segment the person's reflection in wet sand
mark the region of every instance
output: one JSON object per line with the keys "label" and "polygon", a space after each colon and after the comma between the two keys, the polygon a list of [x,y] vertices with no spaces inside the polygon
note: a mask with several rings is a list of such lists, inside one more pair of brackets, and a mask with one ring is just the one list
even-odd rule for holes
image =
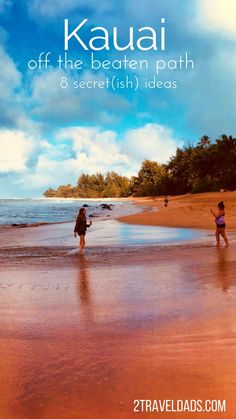
{"label": "person's reflection in wet sand", "polygon": [[79,267],[77,287],[79,298],[82,315],[83,318],[86,323],[90,323],[90,324],[94,323],[94,317],[92,297],[89,281],[88,270],[88,263],[85,258],[84,255],[80,255],[79,260]]}
{"label": "person's reflection in wet sand", "polygon": [[228,249],[224,249],[226,248],[222,249],[217,249],[217,275],[218,279],[222,286],[223,291],[226,292],[228,291],[229,285],[229,279],[228,260]]}

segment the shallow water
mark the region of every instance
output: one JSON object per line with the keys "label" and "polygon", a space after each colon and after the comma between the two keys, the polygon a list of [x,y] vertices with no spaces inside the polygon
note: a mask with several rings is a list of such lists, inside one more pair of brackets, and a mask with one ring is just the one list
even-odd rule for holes
{"label": "shallow water", "polygon": [[[93,220],[93,225],[88,229],[86,237],[87,248],[96,246],[101,248],[113,246],[121,246],[160,245],[174,244],[192,242],[197,242],[203,240],[207,243],[212,243],[214,239],[213,234],[205,231],[189,229],[134,225],[121,223],[114,219],[109,219],[105,220]],[[62,224],[52,224],[38,227],[16,228],[13,227],[0,229],[0,248],[18,248],[27,247],[30,253],[30,246],[35,253],[35,247],[53,247],[60,246],[71,248],[77,248],[79,240],[77,236],[75,240],[73,233],[74,223],[64,223]]]}
{"label": "shallow water", "polygon": [[[152,226],[142,225],[136,225],[120,223],[115,220],[110,220],[105,223],[99,222],[95,228],[94,235],[100,244],[103,245],[114,243],[118,245],[123,245],[166,244],[177,243],[186,241],[199,240],[209,236],[209,233],[205,231],[181,228],[172,228]],[[92,238],[91,242],[93,242],[92,232],[88,234],[88,239]]]}

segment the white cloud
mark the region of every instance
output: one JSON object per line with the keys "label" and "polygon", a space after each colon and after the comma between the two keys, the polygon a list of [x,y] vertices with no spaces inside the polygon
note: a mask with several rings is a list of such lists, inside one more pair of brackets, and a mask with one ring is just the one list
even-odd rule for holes
{"label": "white cloud", "polygon": [[1,46],[0,47],[0,105],[0,122],[2,126],[16,125],[18,116],[22,114],[21,104],[20,103],[17,94],[21,88],[21,74],[18,70],[14,62]]}
{"label": "white cloud", "polygon": [[21,75],[19,71],[18,71],[14,62],[4,50],[1,46],[0,48],[0,70],[1,74],[0,83],[0,87],[1,97],[4,96],[8,95],[17,88],[21,87]]}
{"label": "white cloud", "polygon": [[125,155],[121,149],[120,144],[117,137],[117,133],[113,131],[102,131],[98,128],[75,127],[71,128],[62,129],[58,135],[58,139],[63,140],[68,139],[72,140],[72,149],[75,154],[75,158],[69,162],[78,170],[92,173],[99,171],[116,170],[123,169],[129,165],[129,160],[127,155]]}
{"label": "white cloud", "polygon": [[[118,95],[114,96],[112,92],[108,91],[106,88],[102,89],[91,88],[77,89],[73,87],[74,80],[95,81],[105,81],[105,76],[101,73],[92,74],[90,71],[86,71],[81,74],[78,71],[78,77],[73,77],[61,70],[52,68],[46,72],[35,76],[32,80],[31,85],[32,94],[30,99],[32,106],[32,114],[37,117],[54,124],[67,123],[77,123],[84,122],[106,124],[118,121],[122,111],[128,111],[130,106],[127,100]],[[64,89],[60,87],[61,77],[66,77],[68,82],[68,88]]]}
{"label": "white cloud", "polygon": [[27,184],[31,180],[35,188],[41,188],[45,189],[49,186],[57,186],[61,184],[71,183],[75,183],[80,173],[85,172],[90,174],[100,171],[104,172],[112,168],[117,170],[122,169],[128,161],[127,157],[119,154],[119,149],[115,132],[102,132],[97,128],[72,127],[60,130],[56,135],[57,139],[57,143],[52,144],[45,140],[40,142],[41,150],[37,163],[34,168],[19,179],[21,185]]}
{"label": "white cloud", "polygon": [[161,125],[155,124],[147,124],[141,128],[128,130],[125,135],[123,141],[123,148],[126,153],[131,161],[136,162],[135,166],[137,166],[142,160],[147,159],[158,161],[160,163],[165,163],[168,159],[175,151],[177,142],[174,138],[172,130],[167,127]]}
{"label": "white cloud", "polygon": [[114,170],[126,175],[131,173],[133,174],[139,169],[141,162],[145,159],[155,160],[161,163],[166,162],[171,155],[175,152],[177,144],[172,132],[169,128],[155,124],[147,124],[140,128],[127,130],[122,138],[119,139],[117,133],[113,131],[102,131],[97,128],[75,127],[62,129],[58,135],[58,140],[72,140],[72,148],[76,158],[68,160],[68,165],[73,166],[75,170],[84,171],[88,173],[93,173],[98,171],[105,172],[109,170]]}
{"label": "white cloud", "polygon": [[[113,170],[128,176],[136,174],[144,158],[165,162],[175,150],[177,144],[170,129],[159,125],[148,124],[138,129],[127,130],[121,139],[116,131],[105,131],[98,128],[80,127],[69,127],[58,130],[55,135],[56,143],[52,144],[45,139],[40,141],[37,149],[35,142],[25,134],[18,132],[1,131],[0,140],[0,147],[4,152],[0,159],[0,173],[18,172],[18,176],[12,176],[15,186],[14,195],[16,190],[25,194],[35,196],[42,192],[50,186],[57,187],[61,184],[75,184],[80,174],[85,173],[107,172]],[[33,165],[29,165],[29,161],[36,153],[37,157]]]}
{"label": "white cloud", "polygon": [[236,37],[236,23],[235,19],[236,13],[236,4],[235,0],[200,0],[198,5],[199,9],[199,17],[200,23],[203,29],[207,31],[214,31],[223,35],[227,34]]}
{"label": "white cloud", "polygon": [[[50,186],[58,186],[62,184],[72,183],[76,181],[77,173],[78,173],[70,160],[58,161],[51,158],[46,155],[48,154],[43,154],[39,156],[36,166],[30,171],[25,172],[18,178],[17,183],[20,188],[28,190],[30,195],[34,196],[40,194]],[[28,185],[33,185],[33,189],[31,186]]]}
{"label": "white cloud", "polygon": [[33,155],[36,147],[33,139],[27,136],[24,132],[4,130],[0,132],[0,147],[1,151],[0,158],[0,173],[17,172],[21,172],[27,170],[27,165],[29,161]]}
{"label": "white cloud", "polygon": [[32,120],[29,114],[29,109],[26,113],[26,109],[28,106],[28,98],[23,85],[23,77],[13,59],[8,54],[3,46],[0,46],[0,124],[2,128],[19,130],[23,132],[38,133],[40,130],[40,123]]}

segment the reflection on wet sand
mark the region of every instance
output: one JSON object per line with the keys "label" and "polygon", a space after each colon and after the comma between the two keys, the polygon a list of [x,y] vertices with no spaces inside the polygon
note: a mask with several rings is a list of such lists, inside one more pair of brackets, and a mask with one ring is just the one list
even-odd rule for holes
{"label": "reflection on wet sand", "polygon": [[78,272],[77,289],[77,293],[79,297],[80,304],[82,315],[82,317],[86,323],[93,323],[94,321],[94,311],[92,297],[92,293],[90,288],[89,277],[89,264],[86,259],[87,258],[83,255],[78,255]]}
{"label": "reflection on wet sand", "polygon": [[228,248],[223,248],[219,249],[216,249],[217,253],[217,278],[221,284],[224,292],[228,292],[227,291],[230,285],[229,275],[230,275],[229,269],[228,256]]}
{"label": "reflection on wet sand", "polygon": [[[236,290],[234,286],[235,249],[230,248],[217,253],[213,247],[180,248],[121,250],[87,252],[84,256],[73,255],[55,258],[29,259],[24,258],[13,268],[1,269],[3,288],[0,288],[0,352],[0,394],[2,398],[0,405],[0,418],[9,419],[102,419],[106,418],[125,419],[133,417],[133,399],[226,399],[229,407],[226,415],[218,416],[229,419],[236,417],[236,411],[234,402],[236,383],[236,328],[235,324],[236,312],[235,304]],[[205,417],[205,415],[174,415],[178,419]],[[12,282],[17,285],[25,282],[23,287],[5,287]],[[158,414],[160,418],[173,418],[172,414]],[[219,285],[230,291],[226,294],[219,289]],[[26,269],[29,265],[33,270]]]}

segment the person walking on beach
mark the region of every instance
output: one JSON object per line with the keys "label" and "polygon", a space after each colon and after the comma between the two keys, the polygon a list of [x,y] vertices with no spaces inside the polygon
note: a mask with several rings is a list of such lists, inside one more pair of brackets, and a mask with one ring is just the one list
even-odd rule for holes
{"label": "person walking on beach", "polygon": [[77,233],[80,237],[80,241],[79,245],[80,253],[81,255],[85,246],[85,238],[87,227],[89,227],[92,225],[92,221],[90,219],[90,223],[88,224],[87,225],[86,212],[85,208],[80,208],[79,213],[77,217],[76,222],[74,229],[74,237],[77,237]]}
{"label": "person walking on beach", "polygon": [[230,246],[229,245],[228,239],[225,232],[225,226],[226,228],[225,221],[225,208],[224,203],[222,200],[218,205],[218,214],[216,213],[211,209],[211,212],[214,217],[215,217],[216,229],[216,234],[215,232],[216,238],[216,243],[217,247],[220,247],[220,236],[222,236],[224,240],[226,247]]}
{"label": "person walking on beach", "polygon": [[168,196],[165,196],[164,203],[164,205],[167,209],[168,203],[169,201]]}

